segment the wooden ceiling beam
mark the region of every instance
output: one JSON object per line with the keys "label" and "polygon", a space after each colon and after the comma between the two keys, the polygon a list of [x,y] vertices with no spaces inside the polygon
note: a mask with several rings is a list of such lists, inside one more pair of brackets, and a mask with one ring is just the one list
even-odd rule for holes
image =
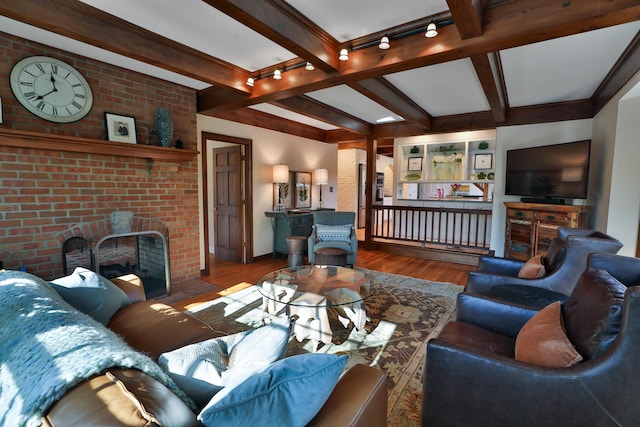
{"label": "wooden ceiling beam", "polygon": [[467,39],[482,35],[483,27],[482,18],[483,20],[483,15],[482,0],[447,0],[448,5],[456,26],[462,40]]}
{"label": "wooden ceiling beam", "polygon": [[204,0],[205,2],[288,50],[294,53],[323,71],[330,72],[339,70],[339,52],[340,46],[338,41],[283,0]]}
{"label": "wooden ceiling beam", "polygon": [[392,52],[382,53],[375,47],[350,52],[350,60],[340,64],[340,70],[332,73],[323,73],[317,70],[303,73],[296,70],[284,73],[281,80],[263,79],[256,81],[252,94],[245,104],[218,104],[218,108],[237,108],[247,105],[290,97],[340,84],[346,84],[387,74],[446,62],[546,40],[634,21],[640,20],[640,3],[636,0],[619,0],[615,1],[597,0],[578,2],[559,2],[555,0],[533,0],[501,3],[484,11],[483,35],[462,41],[453,25],[441,27],[437,38],[428,40],[420,34],[396,41]]}
{"label": "wooden ceiling beam", "polygon": [[393,112],[399,115],[405,120],[423,125],[427,131],[431,125],[431,116],[426,112],[417,104],[385,79],[381,77],[380,78],[366,79],[350,84],[350,87],[364,95]]}
{"label": "wooden ceiling beam", "polygon": [[598,113],[633,76],[640,71],[640,33],[639,31],[627,47],[616,63],[594,93],[591,99],[593,103],[594,115]]}
{"label": "wooden ceiling beam", "polygon": [[306,96],[295,97],[277,100],[272,102],[276,106],[311,117],[324,122],[332,124],[342,129],[362,135],[371,135],[373,126],[369,123],[351,115]]}
{"label": "wooden ceiling beam", "polygon": [[493,71],[488,55],[484,54],[477,55],[472,55],[470,58],[492,112],[494,118],[497,123],[503,123],[506,119],[506,106],[504,102],[504,98],[500,92],[503,85],[499,83],[496,83],[496,78],[502,77]]}
{"label": "wooden ceiling beam", "polygon": [[326,131],[310,126],[276,116],[263,112],[249,108],[243,108],[232,111],[218,113],[214,117],[248,125],[280,132],[322,142],[327,142],[327,136]]}
{"label": "wooden ceiling beam", "polygon": [[0,1],[0,15],[49,31],[131,58],[208,83],[226,87],[238,93],[248,95],[249,91],[245,84],[250,74],[246,71],[231,64],[166,38],[76,0],[45,0],[11,1]]}

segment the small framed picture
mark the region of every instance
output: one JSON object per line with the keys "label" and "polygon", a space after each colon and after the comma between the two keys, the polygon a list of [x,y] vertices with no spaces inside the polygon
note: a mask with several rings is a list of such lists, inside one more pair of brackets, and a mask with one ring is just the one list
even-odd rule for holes
{"label": "small framed picture", "polygon": [[408,171],[418,171],[422,170],[422,157],[415,157],[413,158],[409,158],[408,161]]}
{"label": "small framed picture", "polygon": [[474,169],[482,170],[491,169],[492,167],[492,159],[493,155],[491,154],[475,154],[474,159]]}
{"label": "small framed picture", "polygon": [[127,116],[110,113],[105,113],[105,119],[107,131],[107,136],[109,141],[120,142],[135,144],[137,143],[135,121],[134,117]]}

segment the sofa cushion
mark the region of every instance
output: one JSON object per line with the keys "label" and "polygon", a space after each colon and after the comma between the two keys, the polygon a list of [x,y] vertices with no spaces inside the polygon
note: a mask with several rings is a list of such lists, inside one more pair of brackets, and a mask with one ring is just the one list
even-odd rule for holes
{"label": "sofa cushion", "polygon": [[517,276],[521,278],[531,279],[535,279],[540,278],[544,276],[546,272],[545,267],[543,264],[541,255],[537,255],[526,262],[521,268]]}
{"label": "sofa cushion", "polygon": [[206,426],[242,425],[247,426],[259,425],[268,426],[303,426],[309,423],[322,407],[334,388],[347,362],[347,355],[321,354],[304,354],[286,358],[272,364],[263,371],[248,378],[229,385],[215,395],[197,417]]}
{"label": "sofa cushion", "polygon": [[473,350],[479,352],[498,355],[510,358],[514,358],[514,353],[515,339],[472,324],[458,321],[450,321],[440,333],[437,339]]}
{"label": "sofa cushion", "polygon": [[72,274],[54,280],[49,283],[64,300],[78,310],[92,317],[103,324],[106,325],[115,312],[131,303],[126,293],[105,278],[90,270],[81,267],[77,267]]}
{"label": "sofa cushion", "polygon": [[259,328],[231,335],[195,343],[161,355],[158,362],[195,403],[200,409],[208,403],[212,396],[221,390],[229,383],[234,383],[237,377],[245,378],[255,372],[262,370],[266,366],[282,358],[286,352],[290,331],[288,319],[281,320]]}
{"label": "sofa cushion", "polygon": [[353,225],[348,224],[342,225],[331,225],[315,224],[316,232],[316,236],[318,241],[338,241],[349,242],[351,239]]}
{"label": "sofa cushion", "polygon": [[541,310],[524,325],[516,338],[515,351],[515,359],[538,366],[552,368],[568,367],[583,360],[582,356],[577,352],[567,336],[564,328],[560,302],[556,301]]}
{"label": "sofa cushion", "polygon": [[621,283],[605,270],[591,268],[583,272],[577,284],[564,308],[564,319],[568,337],[585,360],[593,359],[607,350],[618,334],[620,327],[626,286]]}
{"label": "sofa cushion", "polygon": [[190,344],[222,336],[221,332],[214,331],[210,326],[191,316],[162,303],[151,301],[140,301],[131,304],[119,310],[110,320],[107,327],[117,333],[132,347],[156,359],[162,354]]}

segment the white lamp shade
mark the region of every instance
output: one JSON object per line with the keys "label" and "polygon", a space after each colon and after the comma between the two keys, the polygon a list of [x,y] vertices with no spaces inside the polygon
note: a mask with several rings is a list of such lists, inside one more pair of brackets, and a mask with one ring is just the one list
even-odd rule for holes
{"label": "white lamp shade", "polygon": [[288,183],[289,181],[289,169],[288,165],[285,165],[279,164],[277,165],[273,165],[273,182],[276,183]]}
{"label": "white lamp shade", "polygon": [[328,183],[328,170],[323,168],[319,169],[315,169],[314,174],[315,184],[318,185],[327,185]]}

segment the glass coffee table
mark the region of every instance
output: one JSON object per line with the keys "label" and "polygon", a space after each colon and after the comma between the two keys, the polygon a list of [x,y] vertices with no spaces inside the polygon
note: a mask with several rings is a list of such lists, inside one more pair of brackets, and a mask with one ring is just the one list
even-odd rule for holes
{"label": "glass coffee table", "polygon": [[330,327],[328,312],[337,313],[337,318],[345,328],[352,324],[357,331],[362,330],[366,323],[366,311],[363,301],[375,294],[374,283],[362,269],[331,266],[311,266],[310,265],[277,270],[262,277],[256,285],[263,298],[263,309],[266,320],[271,316],[288,315],[293,325],[293,333],[298,341],[308,338],[313,341],[316,350],[320,342],[327,344],[331,342],[333,334]]}

